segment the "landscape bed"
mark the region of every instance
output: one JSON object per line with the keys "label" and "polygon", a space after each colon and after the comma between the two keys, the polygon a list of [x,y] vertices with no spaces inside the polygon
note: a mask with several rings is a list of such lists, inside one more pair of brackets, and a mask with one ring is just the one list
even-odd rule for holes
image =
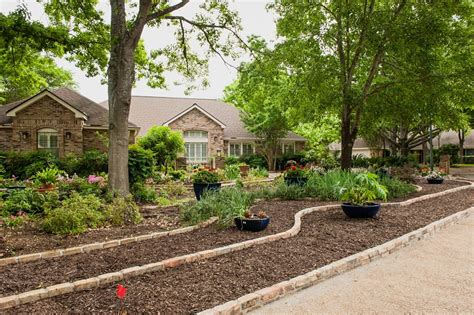
{"label": "landscape bed", "polygon": [[[210,259],[180,266],[169,270],[151,273],[133,278],[123,282],[129,291],[124,304],[130,313],[146,312],[189,313],[206,309],[249,293],[307,272],[339,259],[380,244],[471,206],[474,201],[474,195],[470,189],[415,203],[407,207],[384,206],[378,218],[361,220],[347,219],[339,208],[313,213],[303,217],[302,231],[295,237],[249,248],[244,250]],[[66,295],[10,309],[7,313],[29,312],[38,313],[89,312],[114,312],[116,307],[115,284],[106,287]],[[278,203],[282,208],[298,209],[318,205],[313,202],[295,201],[271,201],[274,209]],[[9,269],[3,268],[1,272],[1,280],[21,274],[5,276]],[[0,287],[8,286],[12,287],[12,281],[0,283]],[[40,282],[30,275],[37,287]],[[24,269],[18,269],[18,272],[30,273]],[[168,245],[173,244],[168,237]],[[102,255],[102,250],[95,255]]]}

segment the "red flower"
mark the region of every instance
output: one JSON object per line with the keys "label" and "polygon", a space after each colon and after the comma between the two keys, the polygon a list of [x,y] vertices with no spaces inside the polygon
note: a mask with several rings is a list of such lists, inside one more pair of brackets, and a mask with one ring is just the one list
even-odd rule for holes
{"label": "red flower", "polygon": [[291,168],[292,170],[296,170],[296,166],[292,166]]}
{"label": "red flower", "polygon": [[124,299],[127,291],[127,288],[126,288],[120,284],[119,283],[117,289],[116,294],[119,299]]}

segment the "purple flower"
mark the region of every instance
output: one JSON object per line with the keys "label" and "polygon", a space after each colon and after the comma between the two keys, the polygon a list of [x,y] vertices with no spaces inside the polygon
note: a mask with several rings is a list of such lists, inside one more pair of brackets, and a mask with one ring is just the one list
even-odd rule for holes
{"label": "purple flower", "polygon": [[98,183],[102,182],[104,179],[104,178],[100,176],[90,175],[88,177],[88,182],[89,184]]}

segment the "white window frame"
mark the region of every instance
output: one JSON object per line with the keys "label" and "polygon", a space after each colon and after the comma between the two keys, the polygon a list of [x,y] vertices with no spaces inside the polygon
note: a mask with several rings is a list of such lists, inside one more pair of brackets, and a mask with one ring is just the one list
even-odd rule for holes
{"label": "white window frame", "polygon": [[[37,130],[37,149],[41,151],[45,151],[50,152],[53,154],[58,155],[59,153],[59,145],[60,147],[59,140],[59,133],[57,130],[48,128],[45,128]],[[46,146],[42,146],[40,139],[41,136],[46,136]],[[52,136],[56,136],[56,147],[51,145],[55,142],[51,141]]]}
{"label": "white window frame", "polygon": [[[251,145],[253,154],[255,154],[256,150],[256,146],[255,143],[251,142],[241,142],[233,141],[228,143],[228,156],[232,156],[239,157],[244,155],[243,152],[243,146],[246,145]],[[240,151],[238,155],[235,155],[231,154],[231,145],[239,145],[239,151]]]}
{"label": "white window frame", "polygon": [[285,146],[289,146],[288,145],[293,147],[293,152],[291,153],[295,153],[296,152],[295,148],[296,150],[295,142],[282,142],[281,144],[281,148],[282,154],[286,154],[287,152],[285,148]]}
{"label": "white window frame", "polygon": [[[208,132],[199,130],[188,130],[183,133],[185,143],[186,151],[185,155],[187,163],[208,163],[208,142],[209,144],[208,136]],[[194,154],[192,156],[190,155],[192,146]],[[197,155],[198,150],[201,154]]]}

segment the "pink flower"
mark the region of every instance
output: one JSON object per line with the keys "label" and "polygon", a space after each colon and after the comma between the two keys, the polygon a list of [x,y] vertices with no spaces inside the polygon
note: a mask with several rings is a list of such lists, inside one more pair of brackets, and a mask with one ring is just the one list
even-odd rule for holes
{"label": "pink flower", "polygon": [[90,175],[88,177],[88,182],[89,184],[98,183],[102,182],[104,179],[104,178],[100,176]]}
{"label": "pink flower", "polygon": [[126,288],[120,284],[118,284],[116,294],[119,299],[124,299],[127,291],[127,288]]}

